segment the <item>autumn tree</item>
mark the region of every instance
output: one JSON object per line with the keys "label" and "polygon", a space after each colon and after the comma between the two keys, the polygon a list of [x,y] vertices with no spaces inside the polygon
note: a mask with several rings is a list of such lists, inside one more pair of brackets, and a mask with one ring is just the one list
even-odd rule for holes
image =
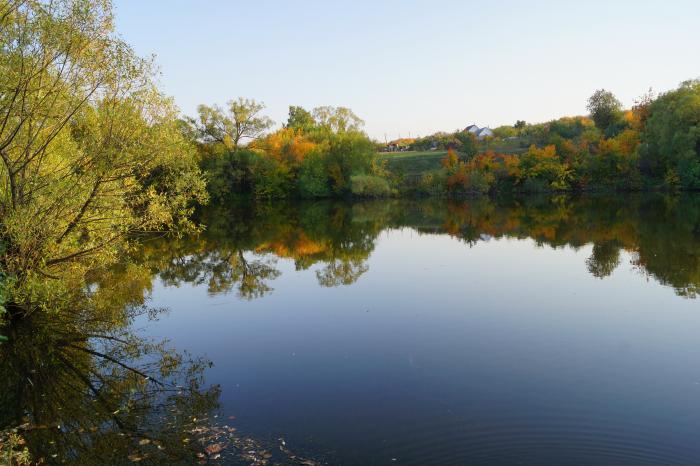
{"label": "autumn tree", "polygon": [[453,148],[449,148],[445,157],[441,160],[441,166],[449,171],[454,171],[459,163],[459,158]]}
{"label": "autumn tree", "polygon": [[313,152],[317,151],[317,144],[305,137],[303,130],[286,127],[268,135],[264,138],[254,142],[250,146],[257,156],[253,168],[254,185],[253,190],[255,197],[261,198],[288,197],[296,194],[294,186],[297,180],[300,169],[306,157]]}
{"label": "autumn tree", "polygon": [[638,131],[643,130],[646,121],[650,115],[651,105],[656,100],[656,95],[651,87],[647,92],[635,100],[634,104],[631,110],[633,117],[633,122],[629,123],[632,128]]}

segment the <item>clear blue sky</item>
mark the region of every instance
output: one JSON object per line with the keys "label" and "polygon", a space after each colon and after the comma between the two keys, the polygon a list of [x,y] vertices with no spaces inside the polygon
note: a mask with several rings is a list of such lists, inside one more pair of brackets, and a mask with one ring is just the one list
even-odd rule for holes
{"label": "clear blue sky", "polygon": [[289,104],[311,108],[321,105],[349,106],[366,121],[367,133],[376,138],[424,135],[440,130],[453,130],[471,124],[496,126],[522,119],[534,123],[565,115],[584,114],[586,98],[601,86],[612,91],[628,106],[651,86],[657,91],[669,90],[684,80],[700,77],[700,0],[634,1],[469,1],[447,0],[417,1],[338,1],[114,0],[118,32],[142,55],[154,54],[162,72],[162,88],[175,98],[183,113],[193,115],[198,104],[222,103],[239,96],[259,99],[267,105],[267,114],[279,124],[285,120]]}

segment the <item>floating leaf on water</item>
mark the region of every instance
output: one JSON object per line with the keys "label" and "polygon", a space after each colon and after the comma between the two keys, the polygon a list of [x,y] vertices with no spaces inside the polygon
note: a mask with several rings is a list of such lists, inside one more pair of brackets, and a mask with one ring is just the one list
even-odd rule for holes
{"label": "floating leaf on water", "polygon": [[206,453],[210,455],[217,454],[215,453],[220,453],[224,448],[225,447],[221,444],[218,443],[207,446],[205,449]]}

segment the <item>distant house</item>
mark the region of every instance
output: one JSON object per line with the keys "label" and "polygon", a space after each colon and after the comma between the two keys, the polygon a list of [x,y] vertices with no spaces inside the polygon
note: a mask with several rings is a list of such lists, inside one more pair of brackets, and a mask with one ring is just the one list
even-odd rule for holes
{"label": "distant house", "polygon": [[481,128],[477,134],[478,139],[483,139],[487,137],[493,137],[494,133],[490,128],[484,127],[485,128]]}
{"label": "distant house", "polygon": [[483,139],[487,137],[493,137],[494,135],[493,131],[489,127],[480,128],[476,125],[472,125],[467,126],[464,130],[464,132],[472,133],[479,139]]}
{"label": "distant house", "polygon": [[463,130],[466,132],[468,132],[477,135],[480,130],[481,129],[477,126],[473,124],[468,126]]}

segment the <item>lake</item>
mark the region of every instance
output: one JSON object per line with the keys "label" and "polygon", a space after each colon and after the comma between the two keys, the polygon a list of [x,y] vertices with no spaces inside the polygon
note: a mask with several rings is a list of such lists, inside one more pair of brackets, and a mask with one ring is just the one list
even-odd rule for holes
{"label": "lake", "polygon": [[[458,464],[700,464],[700,307],[696,298],[700,281],[700,195],[668,196],[644,195],[454,200],[387,200],[358,203],[329,202],[291,203],[210,209],[200,217],[207,230],[194,237],[147,239],[133,257],[149,271],[142,277],[126,269],[111,297],[148,295],[148,308],[162,310],[135,317],[128,327],[155,341],[166,339],[178,353],[206,357],[211,363],[202,373],[201,385],[217,387],[218,404],[206,420],[235,433],[238,443],[213,452],[209,464],[252,464],[240,456],[248,447],[267,452],[257,460],[293,464],[391,465]],[[72,400],[67,397],[50,408],[59,410]],[[113,289],[103,283],[95,288]]]}
{"label": "lake", "polygon": [[205,377],[208,383],[221,385],[222,417],[232,417],[239,432],[272,444],[283,438],[289,449],[330,464],[693,464],[700,462],[700,308],[695,298],[700,282],[700,196],[668,197],[659,195],[580,198],[550,197],[497,201],[482,199],[459,201],[430,200],[292,204],[210,211],[203,217],[208,231],[196,238],[145,246],[155,251],[170,251],[169,259],[156,275],[151,304],[168,308],[169,315],[145,326],[150,336],[168,338],[177,349],[207,356],[214,364]]}

